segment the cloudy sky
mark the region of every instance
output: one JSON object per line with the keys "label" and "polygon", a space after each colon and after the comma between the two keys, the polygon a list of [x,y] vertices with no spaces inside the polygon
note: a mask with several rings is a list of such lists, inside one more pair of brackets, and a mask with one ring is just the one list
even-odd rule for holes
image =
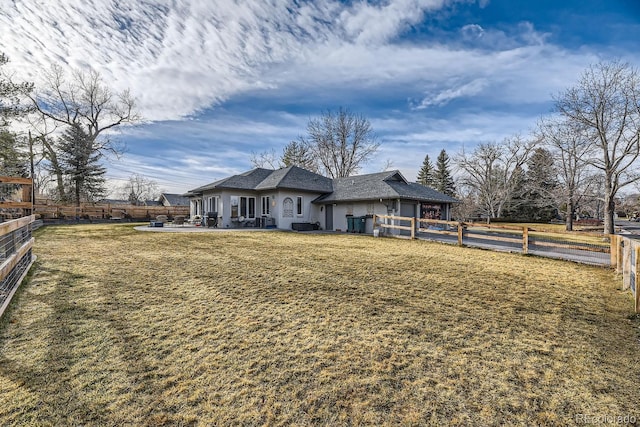
{"label": "cloudy sky", "polygon": [[640,1],[636,0],[458,0],[386,0],[352,1],[317,0],[0,0],[0,51],[6,53],[20,76],[37,84],[43,71],[55,63],[69,69],[96,69],[114,90],[131,89],[145,123],[121,130],[116,137],[128,147],[124,157],[110,160],[108,176],[115,181],[137,172],[157,181],[164,191],[182,192],[251,167],[250,154],[274,149],[280,153],[283,146],[304,133],[309,118],[342,107],[369,118],[382,147],[362,173],[380,171],[388,160],[409,179],[414,179],[425,155],[435,158],[443,147],[452,156],[462,148],[471,149],[479,142],[498,141],[517,132],[527,136],[540,116],[553,110],[553,95],[574,84],[586,66],[602,60],[621,59],[640,66]]}

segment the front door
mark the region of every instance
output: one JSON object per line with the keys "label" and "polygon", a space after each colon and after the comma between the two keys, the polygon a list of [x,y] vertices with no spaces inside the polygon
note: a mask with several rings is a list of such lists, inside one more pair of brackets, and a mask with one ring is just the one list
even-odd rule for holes
{"label": "front door", "polygon": [[331,232],[334,228],[333,223],[333,206],[332,204],[329,204],[325,205],[325,225],[326,230],[331,230]]}

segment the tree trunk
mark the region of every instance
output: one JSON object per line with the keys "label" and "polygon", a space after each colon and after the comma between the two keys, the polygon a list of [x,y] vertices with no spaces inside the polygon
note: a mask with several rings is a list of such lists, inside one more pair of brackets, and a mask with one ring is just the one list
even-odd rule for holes
{"label": "tree trunk", "polygon": [[66,197],[64,185],[64,180],[62,170],[57,158],[57,155],[53,147],[50,143],[46,141],[46,138],[42,138],[44,147],[46,151],[46,155],[50,162],[54,173],[56,177],[58,196],[61,201],[65,201]]}
{"label": "tree trunk", "polygon": [[573,202],[570,198],[567,203],[566,216],[566,230],[569,231],[573,231],[573,225],[575,209]]}
{"label": "tree trunk", "polygon": [[615,234],[614,214],[615,212],[615,200],[610,193],[605,194],[604,213],[604,234]]}

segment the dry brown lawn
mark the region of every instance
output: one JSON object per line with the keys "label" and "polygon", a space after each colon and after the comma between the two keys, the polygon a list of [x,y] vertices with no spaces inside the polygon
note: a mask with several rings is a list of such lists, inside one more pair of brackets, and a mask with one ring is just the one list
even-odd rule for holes
{"label": "dry brown lawn", "polygon": [[37,233],[35,272],[21,289],[0,326],[0,425],[152,425],[573,425],[580,414],[640,417],[640,321],[632,315],[631,294],[620,290],[621,278],[609,270],[559,261],[416,241],[355,236],[257,232],[186,234],[137,232],[125,224],[45,228]]}

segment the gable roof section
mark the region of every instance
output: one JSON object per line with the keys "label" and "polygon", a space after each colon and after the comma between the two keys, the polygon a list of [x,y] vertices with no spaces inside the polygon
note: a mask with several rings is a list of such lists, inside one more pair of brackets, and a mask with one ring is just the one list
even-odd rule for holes
{"label": "gable roof section", "polygon": [[189,191],[189,194],[193,195],[212,190],[219,189],[260,190],[283,189],[288,189],[321,193],[327,193],[332,191],[332,184],[330,179],[302,168],[295,166],[291,166],[286,168],[275,170],[257,168],[241,174],[228,177],[223,179]]}
{"label": "gable roof section", "polygon": [[296,166],[289,167],[273,171],[271,174],[255,187],[256,190],[287,189],[320,193],[330,193],[333,189],[331,179]]}
{"label": "gable roof section", "polygon": [[396,171],[378,173],[333,179],[333,192],[318,198],[313,202],[316,203],[374,200],[385,199],[407,199],[420,201],[439,202],[457,202],[457,200],[433,189],[416,183],[411,183],[406,180],[400,172]]}
{"label": "gable roof section", "polygon": [[274,171],[272,170],[260,168],[257,168],[246,172],[228,177],[189,191],[189,193],[196,194],[201,193],[205,191],[217,189],[229,189],[252,190]]}
{"label": "gable roof section", "polygon": [[170,206],[189,206],[189,199],[179,194],[167,193],[162,193],[161,196],[161,201],[163,197],[167,202],[168,202]]}

